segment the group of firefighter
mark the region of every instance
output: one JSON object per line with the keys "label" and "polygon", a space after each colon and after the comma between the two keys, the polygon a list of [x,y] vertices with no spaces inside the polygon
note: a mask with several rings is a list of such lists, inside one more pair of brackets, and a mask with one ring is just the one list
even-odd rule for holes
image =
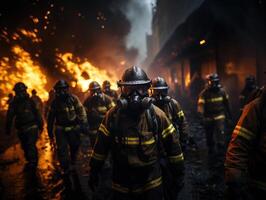
{"label": "group of firefighter", "polygon": [[[175,200],[184,184],[185,169],[183,152],[185,152],[188,145],[197,145],[194,138],[190,133],[184,112],[178,102],[168,94],[169,88],[165,80],[161,77],[150,80],[144,70],[136,66],[124,70],[121,80],[117,82],[119,89],[119,95],[112,89],[109,81],[104,81],[102,88],[95,80],[89,84],[89,94],[82,105],[79,98],[70,92],[69,84],[64,80],[59,80],[54,86],[54,95],[51,94],[45,110],[34,89],[31,97],[27,92],[27,86],[21,82],[16,83],[14,87],[15,97],[10,96],[6,120],[6,133],[10,135],[13,119],[15,119],[15,125],[27,163],[27,168],[36,169],[38,162],[38,152],[36,146],[37,139],[44,127],[42,112],[46,112],[48,135],[52,144],[56,145],[57,155],[61,170],[64,175],[70,174],[76,164],[78,152],[82,141],[83,135],[89,138],[89,148],[93,149],[90,164],[89,186],[93,191],[97,190],[102,171],[106,163],[111,163],[112,173],[112,199],[119,200],[137,199],[154,200],[158,199]],[[232,134],[229,146],[226,142],[225,123],[233,120],[229,104],[229,97],[221,85],[218,74],[209,74],[206,86],[198,98],[198,113],[205,130],[209,158],[216,160],[218,165],[225,166],[225,180],[227,187],[227,199],[257,199],[266,198],[266,93],[263,88],[259,88],[254,77],[250,76],[246,78],[246,85],[241,95],[241,116]]]}

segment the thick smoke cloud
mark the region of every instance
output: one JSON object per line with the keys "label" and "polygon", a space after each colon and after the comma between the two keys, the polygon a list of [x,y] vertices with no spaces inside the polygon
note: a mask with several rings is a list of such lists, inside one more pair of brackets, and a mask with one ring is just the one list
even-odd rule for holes
{"label": "thick smoke cloud", "polygon": [[146,55],[146,34],[151,34],[152,11],[152,9],[156,2],[156,0],[132,0],[130,1],[125,1],[125,3],[124,4],[120,6],[121,11],[124,13],[131,24],[131,28],[129,33],[126,38],[126,44],[127,48],[134,48],[138,49],[139,54],[136,61],[138,64],[140,63],[145,59]]}

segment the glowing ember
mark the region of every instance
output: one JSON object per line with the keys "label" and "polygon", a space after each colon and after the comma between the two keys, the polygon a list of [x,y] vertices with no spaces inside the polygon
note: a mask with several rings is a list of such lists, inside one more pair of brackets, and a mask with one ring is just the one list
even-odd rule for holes
{"label": "glowing ember", "polygon": [[45,84],[46,86],[47,80],[45,74],[41,71],[40,66],[33,62],[29,53],[27,52],[19,46],[12,47],[12,52],[15,56],[15,60],[11,63],[10,58],[6,57],[0,58],[0,77],[2,77],[0,81],[0,93],[1,95],[0,110],[7,109],[7,105],[6,103],[7,99],[6,96],[10,93],[12,93],[12,90],[15,84],[16,83],[21,81],[25,83],[28,87],[28,91],[35,89],[38,91],[38,95],[45,101],[48,97],[48,93],[45,89]]}
{"label": "glowing ember", "polygon": [[[73,54],[71,53],[67,53],[63,54],[58,54],[59,61],[63,66],[64,67],[60,69],[61,71],[70,75],[74,78],[78,87],[80,87],[83,92],[87,90],[90,82],[93,81],[97,81],[101,85],[103,81],[108,80],[110,81],[113,89],[117,89],[116,86],[116,81],[118,80],[114,74],[108,74],[106,70],[100,69],[94,66],[89,62],[87,61],[81,62],[79,58],[73,58]],[[75,83],[70,84],[73,86],[74,84]]]}
{"label": "glowing ember", "polygon": [[23,29],[22,30],[21,28],[20,33],[28,38],[29,38],[33,41],[31,42],[36,42],[37,43],[42,41],[42,39],[38,37],[36,33],[34,31],[30,31]]}

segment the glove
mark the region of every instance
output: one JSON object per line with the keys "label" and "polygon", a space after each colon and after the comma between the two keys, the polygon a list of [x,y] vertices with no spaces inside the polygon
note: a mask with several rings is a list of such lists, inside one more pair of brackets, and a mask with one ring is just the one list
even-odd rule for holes
{"label": "glove", "polygon": [[98,186],[99,182],[99,178],[98,174],[94,173],[91,173],[90,178],[89,176],[88,184],[90,188],[93,192],[95,192]]}

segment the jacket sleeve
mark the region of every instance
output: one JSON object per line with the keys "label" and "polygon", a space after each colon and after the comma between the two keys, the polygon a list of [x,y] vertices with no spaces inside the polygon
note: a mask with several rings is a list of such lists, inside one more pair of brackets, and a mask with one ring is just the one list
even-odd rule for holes
{"label": "jacket sleeve", "polygon": [[41,112],[37,107],[36,103],[31,99],[30,102],[31,100],[31,104],[33,111],[33,112],[36,118],[36,120],[38,124],[39,129],[42,129],[43,127],[43,120]]}
{"label": "jacket sleeve", "polygon": [[53,131],[54,124],[56,116],[54,105],[54,102],[52,102],[49,109],[47,110],[49,110],[48,113],[47,125],[48,135],[50,139],[53,139],[54,136]]}
{"label": "jacket sleeve", "polygon": [[162,141],[171,170],[175,179],[179,182],[178,185],[180,185],[180,183],[183,183],[184,169],[184,157],[181,148],[178,136],[179,135],[175,132],[178,131],[174,127],[173,125],[165,115],[161,119],[161,135]]}
{"label": "jacket sleeve", "polygon": [[75,108],[78,119],[81,124],[86,124],[88,123],[87,119],[87,115],[86,111],[84,107],[78,98],[79,97],[75,97]]}
{"label": "jacket sleeve", "polygon": [[256,139],[259,129],[258,110],[253,102],[245,106],[245,107],[241,116],[233,132],[232,137],[227,150],[225,164],[225,178],[227,183],[239,181],[242,177],[243,173],[248,169],[248,163],[249,155],[254,146],[254,142]]}
{"label": "jacket sleeve", "polygon": [[180,138],[181,142],[184,142],[188,140],[189,132],[188,125],[184,112],[181,107],[179,103],[176,100],[174,103],[175,108],[174,111],[175,113],[173,114],[177,117],[175,117],[176,121],[175,119],[176,122],[175,122],[178,126],[178,130],[180,134],[181,137]]}
{"label": "jacket sleeve", "polygon": [[109,125],[108,127],[109,121],[109,117],[107,113],[98,130],[97,136],[93,152],[90,164],[91,169],[91,173],[96,173],[96,174],[100,171],[109,152],[111,143],[111,135]]}
{"label": "jacket sleeve", "polygon": [[11,131],[13,120],[15,116],[15,111],[14,104],[12,103],[10,104],[9,105],[6,116],[6,133],[9,134],[11,133]]}
{"label": "jacket sleeve", "polygon": [[106,106],[108,110],[115,106],[115,104],[111,98],[107,97],[106,98]]}

